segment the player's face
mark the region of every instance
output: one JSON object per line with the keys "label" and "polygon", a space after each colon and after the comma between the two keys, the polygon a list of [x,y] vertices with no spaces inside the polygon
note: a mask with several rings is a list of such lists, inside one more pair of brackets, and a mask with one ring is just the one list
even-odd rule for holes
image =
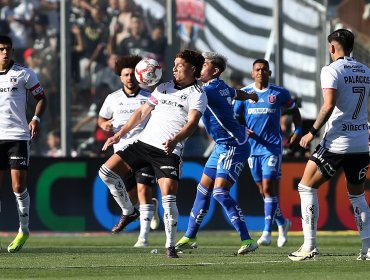
{"label": "player's face", "polygon": [[136,89],[138,85],[134,73],[134,69],[130,68],[123,68],[121,71],[121,75],[120,77],[122,82],[125,89],[130,91]]}
{"label": "player's face", "polygon": [[4,44],[0,44],[0,63],[2,67],[6,66],[10,63],[13,53],[13,49],[9,46],[11,45]]}
{"label": "player's face", "polygon": [[173,75],[175,80],[179,85],[184,86],[188,85],[195,81],[194,75],[195,71],[195,67],[189,63],[187,63],[184,59],[180,58],[176,58],[174,64],[173,71]]}
{"label": "player's face", "polygon": [[215,76],[217,73],[218,72],[216,67],[214,67],[214,66],[209,60],[205,60],[205,61],[202,67],[201,74],[199,80],[204,83],[205,83],[215,78]]}
{"label": "player's face", "polygon": [[254,80],[258,83],[265,84],[269,82],[269,78],[271,74],[271,72],[266,64],[262,63],[256,63],[253,67],[251,75]]}

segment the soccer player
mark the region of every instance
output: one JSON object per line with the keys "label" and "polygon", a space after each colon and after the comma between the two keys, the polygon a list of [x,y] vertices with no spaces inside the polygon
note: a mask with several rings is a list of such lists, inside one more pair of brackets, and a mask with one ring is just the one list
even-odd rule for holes
{"label": "soccer player", "polygon": [[[134,111],[146,102],[151,93],[148,91],[140,88],[134,74],[136,64],[142,59],[140,56],[125,56],[118,57],[115,63],[115,73],[120,77],[123,87],[107,96],[99,112],[98,125],[105,131],[112,132],[118,132],[122,126],[126,123]],[[153,168],[148,167],[135,171],[131,176],[124,178],[125,185],[130,197],[131,202],[134,204],[139,200],[139,212],[135,211],[134,214],[138,218],[140,213],[140,232],[138,240],[133,247],[144,247],[148,246],[148,235],[152,224],[154,229],[158,228],[159,224],[157,212],[155,216],[158,205],[157,199],[152,199],[152,188],[155,182],[154,173]],[[112,146],[115,153],[127,145],[133,143],[145,126],[150,116],[148,116],[144,121],[120,139],[120,141]],[[127,216],[122,215],[118,223],[113,227],[112,232],[115,233],[122,231],[127,224]],[[114,198],[121,207],[118,190],[114,188],[110,188],[110,192]],[[104,166],[102,166],[99,173],[104,181],[106,172]],[[125,209],[122,210],[125,215]]]}
{"label": "soccer player", "polygon": [[162,203],[164,210],[164,221],[166,237],[166,255],[170,258],[178,258],[175,248],[175,239],[177,230],[178,212],[176,201],[182,153],[184,148],[185,141],[196,129],[200,118],[206,108],[207,98],[205,94],[198,85],[196,80],[200,75],[204,59],[200,53],[186,49],[176,54],[173,70],[174,80],[160,84],[145,103],[133,113],[131,117],[122,128],[106,141],[103,149],[107,149],[111,145],[116,143],[147,117],[151,113],[150,119],[138,138],[134,143],[119,151],[115,154],[103,165],[104,173],[100,172],[109,189],[116,189],[121,204],[127,218],[134,215],[134,209],[127,195],[126,186],[120,178],[139,168],[148,167],[153,167],[162,195]]}
{"label": "soccer player", "polygon": [[354,34],[347,29],[337,29],[328,36],[328,49],[333,62],[321,69],[321,85],[323,93],[323,104],[309,133],[303,136],[300,141],[300,145],[304,148],[312,141],[319,130],[326,124],[322,140],[316,148],[308,161],[302,178],[298,186],[301,203],[302,225],[304,236],[303,245],[296,251],[290,254],[289,258],[294,261],[300,261],[312,259],[319,255],[316,236],[319,213],[319,206],[317,190],[323,183],[331,179],[340,169],[344,170],[349,199],[353,207],[355,219],[362,242],[362,248],[357,260],[370,260],[370,210],[365,197],[364,186],[369,162],[368,97],[370,89],[370,71],[367,66],[350,57],[354,44]]}
{"label": "soccer player", "polygon": [[214,140],[216,145],[205,166],[203,172],[201,179],[197,187],[196,197],[189,218],[188,227],[184,236],[177,242],[176,247],[177,252],[196,247],[196,236],[201,223],[209,208],[212,192],[215,199],[225,210],[232,224],[240,236],[241,244],[238,254],[245,254],[253,251],[257,249],[258,245],[249,235],[242,211],[236,201],[230,196],[230,189],[237,180],[249,155],[250,147],[246,139],[245,129],[239,124],[234,115],[232,103],[233,99],[248,99],[257,100],[258,98],[255,93],[250,94],[230,87],[222,80],[219,77],[226,67],[226,58],[218,53],[210,52],[205,52],[203,55],[205,59],[199,80],[203,82],[203,89],[207,95],[208,103],[207,108],[202,118],[203,123],[207,132]]}
{"label": "soccer player", "polygon": [[281,174],[282,148],[282,136],[280,126],[281,113],[283,109],[287,110],[291,112],[295,130],[289,140],[291,145],[297,145],[302,132],[301,127],[301,115],[288,90],[273,84],[269,82],[271,74],[269,66],[269,62],[263,59],[254,60],[251,75],[255,82],[241,89],[248,92],[255,92],[259,98],[258,102],[248,101],[235,101],[234,110],[237,117],[248,128],[247,132],[249,136],[248,140],[251,146],[250,156],[248,162],[252,176],[264,200],[264,208],[265,224],[262,234],[256,243],[267,246],[271,244],[271,235],[274,218],[278,226],[278,233],[277,246],[281,247],[285,245],[287,241],[287,234],[291,224],[289,220],[285,219],[278,206],[278,187]]}
{"label": "soccer player", "polygon": [[[12,187],[16,200],[20,226],[17,235],[7,248],[8,252],[13,253],[18,251],[22,248],[29,236],[29,215],[30,197],[26,186],[27,178],[27,171],[29,164],[29,154],[30,140],[38,136],[40,119],[46,108],[46,98],[42,87],[34,71],[27,67],[16,63],[12,59],[14,51],[12,41],[8,36],[0,35],[0,104],[1,108],[0,113],[0,181],[3,177],[5,170],[10,169]],[[27,94],[30,93],[36,100],[36,104],[33,119],[28,123],[26,116]]]}

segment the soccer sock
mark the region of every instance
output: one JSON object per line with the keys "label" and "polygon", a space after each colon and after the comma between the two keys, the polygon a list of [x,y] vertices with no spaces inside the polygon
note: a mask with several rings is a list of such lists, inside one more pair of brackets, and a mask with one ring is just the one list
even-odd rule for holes
{"label": "soccer sock", "polygon": [[366,201],[365,195],[364,193],[360,195],[350,195],[349,193],[349,198],[352,204],[354,210],[354,214],[356,223],[362,242],[362,253],[366,253],[370,247],[370,210],[368,205]]}
{"label": "soccer sock", "polygon": [[18,214],[20,223],[19,232],[26,234],[29,234],[29,217],[30,197],[27,189],[25,189],[25,191],[21,193],[14,193],[16,198]]}
{"label": "soccer sock", "polygon": [[276,211],[277,207],[277,197],[275,196],[273,197],[265,197],[264,200],[264,212],[265,218],[264,223],[265,223],[263,232],[269,232],[267,233],[271,234],[273,221],[274,215]]}
{"label": "soccer sock", "polygon": [[191,238],[195,238],[200,227],[202,221],[204,217],[208,211],[210,204],[212,190],[210,190],[200,184],[198,184],[196,197],[190,214],[189,219],[187,230],[185,234],[185,237]]}
{"label": "soccer sock", "polygon": [[143,204],[142,206],[141,204],[139,208],[140,212],[140,230],[139,239],[144,240],[142,241],[147,241],[149,232],[150,230],[150,225],[152,218],[154,214],[154,205],[152,204]]}
{"label": "soccer sock", "polygon": [[244,220],[244,216],[241,209],[233,199],[230,195],[229,191],[227,188],[222,187],[214,189],[213,193],[213,197],[220,203],[226,212],[228,216],[230,221],[239,234],[242,241],[245,240],[251,239],[246,224]]}
{"label": "soccer sock", "polygon": [[316,241],[317,223],[319,215],[319,205],[318,201],[317,190],[313,188],[304,185],[299,183],[298,189],[301,201],[302,228],[304,235],[304,239],[303,250],[308,251],[313,250],[316,246]]}
{"label": "soccer sock", "polygon": [[175,246],[178,218],[178,209],[176,203],[176,196],[174,195],[167,195],[162,197],[162,204],[164,211],[164,215],[163,219],[165,228],[166,237],[166,241],[165,246],[166,248]]}
{"label": "soccer sock", "polygon": [[[279,204],[277,201],[277,207],[275,213],[275,218],[274,218],[278,227],[284,226],[286,221],[284,216],[279,206]],[[277,200],[278,202],[278,199]]]}
{"label": "soccer sock", "polygon": [[100,168],[99,173],[99,175],[102,180],[107,186],[109,188],[110,192],[117,203],[121,208],[122,210],[122,214],[125,215],[129,215],[133,213],[134,209],[134,208],[129,198],[127,191],[123,182],[120,176],[108,168],[103,164]]}

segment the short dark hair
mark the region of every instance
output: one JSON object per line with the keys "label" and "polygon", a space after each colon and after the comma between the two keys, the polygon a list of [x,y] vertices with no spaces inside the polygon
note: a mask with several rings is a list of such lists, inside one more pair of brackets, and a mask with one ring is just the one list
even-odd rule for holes
{"label": "short dark hair", "polygon": [[337,42],[340,46],[341,45],[344,51],[344,52],[348,54],[352,52],[354,44],[354,34],[350,31],[346,29],[340,29],[333,31],[327,38],[329,43],[331,43],[333,41]]}
{"label": "short dark hair", "polygon": [[260,63],[266,65],[269,69],[269,62],[267,60],[259,58],[260,59],[256,59],[253,63],[253,66],[258,63]]}
{"label": "short dark hair", "polygon": [[121,73],[122,69],[127,68],[135,69],[136,66],[138,62],[139,62],[143,59],[141,58],[143,57],[135,55],[132,55],[128,56],[122,56],[118,57],[115,63],[115,73],[119,76],[121,76]]}
{"label": "short dark hair", "polygon": [[183,50],[176,54],[175,58],[181,58],[185,60],[188,63],[192,64],[196,69],[194,75],[195,73],[195,78],[199,78],[200,77],[200,73],[201,71],[205,60],[201,53],[196,51],[188,50]]}
{"label": "short dark hair", "polygon": [[5,44],[10,46],[11,48],[12,46],[12,41],[10,37],[5,35],[0,35],[0,44]]}

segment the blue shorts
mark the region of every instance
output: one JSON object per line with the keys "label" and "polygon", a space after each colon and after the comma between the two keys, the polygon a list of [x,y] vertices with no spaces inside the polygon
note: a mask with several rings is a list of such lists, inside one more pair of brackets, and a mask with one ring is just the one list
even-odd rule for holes
{"label": "blue shorts", "polygon": [[236,146],[231,146],[216,144],[216,145],[206,164],[203,172],[209,177],[214,180],[218,177],[224,178],[232,182],[236,182],[243,169],[249,155],[250,147],[248,143],[244,145],[235,147]]}
{"label": "blue shorts", "polygon": [[268,153],[270,154],[252,156],[248,158],[248,164],[250,168],[252,176],[255,182],[262,182],[262,179],[269,179],[276,180],[280,179],[281,175],[281,168],[282,156],[280,155],[272,154]]}

